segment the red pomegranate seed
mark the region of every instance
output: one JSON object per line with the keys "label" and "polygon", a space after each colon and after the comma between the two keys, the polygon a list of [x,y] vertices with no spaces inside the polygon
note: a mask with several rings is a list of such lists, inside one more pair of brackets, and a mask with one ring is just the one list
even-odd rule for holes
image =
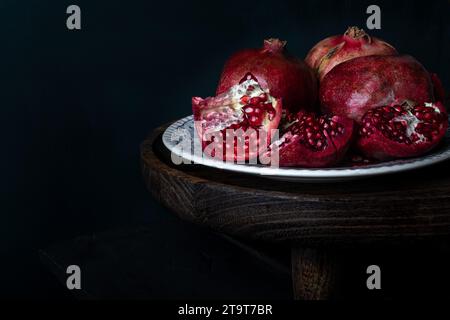
{"label": "red pomegranate seed", "polygon": [[247,95],[243,96],[240,98],[240,102],[243,104],[247,104],[249,100],[249,96],[245,96]]}
{"label": "red pomegranate seed", "polygon": [[261,101],[262,100],[258,97],[253,97],[251,98],[249,103],[252,104],[256,105],[260,103]]}

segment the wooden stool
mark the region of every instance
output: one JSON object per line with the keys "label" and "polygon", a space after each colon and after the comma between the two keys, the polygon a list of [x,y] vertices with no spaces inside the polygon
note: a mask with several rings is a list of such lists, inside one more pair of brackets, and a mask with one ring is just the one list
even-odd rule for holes
{"label": "wooden stool", "polygon": [[407,243],[414,241],[445,238],[450,234],[450,172],[447,162],[417,171],[362,180],[326,184],[286,182],[255,176],[225,171],[197,165],[173,165],[170,159],[170,154],[161,142],[161,135],[167,125],[155,130],[141,145],[141,158],[143,174],[148,188],[153,196],[182,219],[208,227],[231,236],[269,242],[283,243],[291,246],[292,274],[295,299],[327,299],[338,289],[336,283],[339,278],[340,262],[339,250],[333,249],[357,246],[389,245]]}

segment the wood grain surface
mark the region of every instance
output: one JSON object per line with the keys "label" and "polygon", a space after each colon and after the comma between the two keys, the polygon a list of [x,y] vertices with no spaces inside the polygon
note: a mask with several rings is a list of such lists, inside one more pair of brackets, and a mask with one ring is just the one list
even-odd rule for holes
{"label": "wood grain surface", "polygon": [[449,163],[445,162],[431,167],[410,172],[355,181],[335,183],[304,183],[279,181],[195,165],[174,165],[170,160],[170,155],[161,140],[161,134],[167,125],[155,130],[141,145],[141,162],[143,175],[148,188],[152,195],[181,218],[213,229],[229,235],[273,242],[292,241],[308,246],[327,244],[336,244],[393,243],[433,237],[446,237],[450,232],[450,178]]}
{"label": "wood grain surface", "polygon": [[341,266],[338,256],[332,252],[301,247],[294,245],[292,248],[292,278],[294,298],[305,300],[324,300],[332,298],[336,295],[336,291],[340,287],[335,284],[341,278],[339,273]]}

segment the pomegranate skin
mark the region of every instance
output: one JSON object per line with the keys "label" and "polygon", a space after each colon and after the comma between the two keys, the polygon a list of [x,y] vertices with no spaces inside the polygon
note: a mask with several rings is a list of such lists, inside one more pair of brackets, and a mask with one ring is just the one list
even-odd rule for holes
{"label": "pomegranate skin", "polygon": [[281,98],[283,102],[283,107],[290,113],[296,112],[300,110],[314,110],[317,106],[317,92],[318,94],[317,81],[313,71],[301,60],[288,54],[285,49],[286,41],[281,41],[277,39],[269,39],[264,41],[264,48],[256,49],[246,49],[238,52],[231,56],[226,63],[222,72],[216,94],[220,94],[225,92],[231,87],[237,83],[249,72],[253,74],[264,89],[268,89],[271,95],[277,98]]}
{"label": "pomegranate skin", "polygon": [[434,97],[436,101],[445,101],[446,99],[446,93],[442,83],[440,79],[436,73],[432,73],[430,74],[434,89]]}
{"label": "pomegranate skin", "polygon": [[373,56],[359,57],[345,62],[338,65],[327,74],[321,83],[319,96],[322,112],[350,117],[359,124],[364,114],[369,110],[376,107],[388,105],[396,101],[412,100],[420,104],[429,101],[434,101],[433,92],[433,86],[428,72],[420,63],[411,56],[403,55],[393,56]]}
{"label": "pomegranate skin", "polygon": [[317,74],[321,81],[327,73],[337,65],[341,63],[357,57],[375,55],[392,55],[397,54],[397,50],[391,45],[380,39],[368,35],[363,29],[354,26],[348,28],[346,32],[342,35],[337,35],[326,38],[315,45],[306,56],[305,61]]}

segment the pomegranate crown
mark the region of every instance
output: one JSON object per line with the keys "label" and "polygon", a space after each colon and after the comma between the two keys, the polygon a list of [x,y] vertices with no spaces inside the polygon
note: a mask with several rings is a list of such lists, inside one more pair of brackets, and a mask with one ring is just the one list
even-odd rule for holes
{"label": "pomegranate crown", "polygon": [[264,41],[264,50],[273,53],[275,53],[283,51],[287,43],[287,41],[283,41],[279,39],[275,38],[270,38],[265,40]]}
{"label": "pomegranate crown", "polygon": [[371,40],[371,37],[361,28],[356,27],[358,26],[350,26],[346,31],[343,36],[347,36],[353,39],[358,40],[362,38],[365,38],[370,44]]}

